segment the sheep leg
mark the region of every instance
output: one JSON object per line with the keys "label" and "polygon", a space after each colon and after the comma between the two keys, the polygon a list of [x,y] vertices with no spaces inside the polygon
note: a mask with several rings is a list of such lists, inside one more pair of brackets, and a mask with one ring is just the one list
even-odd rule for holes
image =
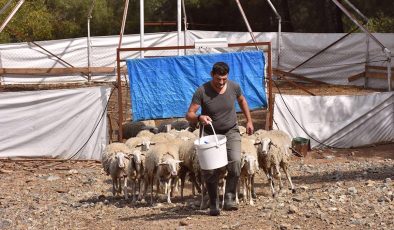
{"label": "sheep leg", "polygon": [[243,198],[244,201],[247,201],[247,178],[243,177],[242,179],[243,193],[244,197]]}
{"label": "sheep leg", "polygon": [[[154,192],[153,188],[154,182],[154,178],[150,178],[151,192],[151,205],[153,205],[153,192]],[[158,190],[158,187],[157,188]]]}
{"label": "sheep leg", "polygon": [[145,182],[143,180],[139,179],[137,180],[138,188],[138,200],[142,200],[143,198],[142,194],[143,192],[141,188],[142,188],[142,186],[143,184],[145,188]]}
{"label": "sheep leg", "polygon": [[291,187],[292,194],[293,193],[297,192],[296,191],[291,179],[291,178],[288,168],[284,163],[282,166],[282,168],[285,173],[287,179]]}
{"label": "sheep leg", "polygon": [[225,194],[226,180],[227,179],[224,179],[222,191],[222,207],[224,207]]}
{"label": "sheep leg", "polygon": [[127,182],[127,177],[124,177],[124,184],[123,188],[126,201],[128,199],[128,195]]}
{"label": "sheep leg", "polygon": [[271,189],[272,193],[272,196],[275,197],[275,192],[273,179],[271,175],[269,174],[265,175],[267,176]]}
{"label": "sheep leg", "polygon": [[235,196],[235,200],[236,204],[239,204],[239,199],[238,195],[240,190],[240,184],[242,183],[242,180],[240,181],[241,183],[239,183],[238,182]]}
{"label": "sheep leg", "polygon": [[117,183],[117,191],[120,196],[121,193],[121,188],[122,190],[121,183],[122,185],[121,177],[120,177],[116,180],[118,180]]}
{"label": "sheep leg", "polygon": [[252,175],[249,175],[247,181],[247,186],[248,194],[249,204],[252,206],[254,206],[254,202],[252,196]]}
{"label": "sheep leg", "polygon": [[135,203],[136,201],[136,195],[137,197],[136,193],[137,193],[136,189],[137,181],[135,180],[133,181],[131,181],[132,195],[132,203]]}
{"label": "sheep leg", "polygon": [[114,197],[116,193],[116,179],[112,179],[112,184],[113,186],[112,191]]}
{"label": "sheep leg", "polygon": [[[184,197],[184,193],[183,195],[185,181],[185,177],[184,176],[180,176],[180,178],[181,184],[180,182],[181,186],[181,198],[183,201]],[[192,187],[193,193],[194,191],[194,187]]]}
{"label": "sheep leg", "polygon": [[252,198],[255,199],[257,198],[255,191],[254,180],[254,175],[252,175],[251,180],[251,185],[252,187],[251,188]]}
{"label": "sheep leg", "polygon": [[172,179],[170,178],[168,182],[165,183],[167,189],[168,186],[167,197],[167,203],[171,203],[171,198],[170,200],[172,190],[172,186],[171,185]]}

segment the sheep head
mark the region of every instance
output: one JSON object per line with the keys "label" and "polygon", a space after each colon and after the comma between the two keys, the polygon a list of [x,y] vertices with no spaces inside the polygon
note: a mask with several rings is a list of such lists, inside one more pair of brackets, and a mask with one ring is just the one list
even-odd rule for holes
{"label": "sheep head", "polygon": [[163,159],[158,165],[158,169],[160,177],[168,178],[171,177],[177,176],[179,163],[183,161],[181,161],[173,159]]}
{"label": "sheep head", "polygon": [[241,168],[245,167],[249,175],[254,175],[259,168],[259,167],[257,159],[253,156],[249,155],[243,155],[241,159]]}
{"label": "sheep head", "polygon": [[255,144],[261,144],[261,148],[260,149],[262,154],[267,154],[269,150],[272,143],[271,139],[267,137],[261,139]]}
{"label": "sheep head", "polygon": [[130,159],[129,158],[125,153],[121,152],[117,152],[115,156],[115,159],[119,168],[124,169],[126,166],[126,159]]}

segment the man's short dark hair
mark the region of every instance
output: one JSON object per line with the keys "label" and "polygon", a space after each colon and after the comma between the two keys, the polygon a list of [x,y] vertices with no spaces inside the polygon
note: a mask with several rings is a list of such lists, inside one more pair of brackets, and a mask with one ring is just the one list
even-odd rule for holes
{"label": "man's short dark hair", "polygon": [[224,76],[225,75],[229,73],[229,66],[224,62],[218,62],[213,65],[211,73],[214,75]]}

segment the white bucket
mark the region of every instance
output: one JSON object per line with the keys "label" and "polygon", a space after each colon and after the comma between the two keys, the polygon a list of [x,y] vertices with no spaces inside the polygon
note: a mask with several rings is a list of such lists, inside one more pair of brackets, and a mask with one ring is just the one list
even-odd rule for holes
{"label": "white bucket", "polygon": [[208,170],[216,169],[224,166],[228,164],[227,153],[226,142],[227,140],[225,135],[216,135],[213,127],[211,123],[210,124],[214,133],[214,135],[203,136],[204,131],[204,127],[203,125],[202,136],[193,142],[197,150],[197,154],[199,161],[201,169]]}

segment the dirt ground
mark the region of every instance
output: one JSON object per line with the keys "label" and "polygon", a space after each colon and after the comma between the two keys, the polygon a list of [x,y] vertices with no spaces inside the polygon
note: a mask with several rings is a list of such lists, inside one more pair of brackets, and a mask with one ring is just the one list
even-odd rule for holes
{"label": "dirt ground", "polygon": [[394,143],[360,148],[341,150],[326,149],[309,152],[305,158],[293,156],[291,164],[291,174],[297,190],[294,194],[284,188],[276,198],[271,197],[266,178],[259,172],[256,181],[257,198],[254,207],[241,202],[239,211],[222,211],[219,217],[209,217],[206,210],[198,210],[199,196],[192,196],[189,183],[185,191],[186,197],[182,201],[177,193],[172,204],[166,204],[162,198],[153,206],[143,202],[133,205],[131,201],[118,196],[112,197],[110,178],[104,174],[100,163],[88,161],[59,162],[37,161],[0,161],[0,229],[394,229]]}

